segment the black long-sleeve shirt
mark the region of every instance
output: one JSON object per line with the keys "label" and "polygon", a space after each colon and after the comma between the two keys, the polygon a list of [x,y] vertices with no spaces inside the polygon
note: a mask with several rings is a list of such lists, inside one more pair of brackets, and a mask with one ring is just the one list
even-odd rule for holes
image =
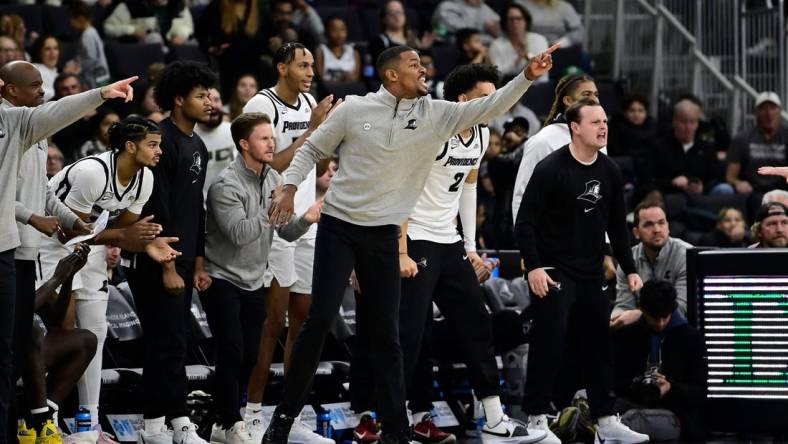
{"label": "black long-sleeve shirt", "polygon": [[159,236],[175,236],[179,238],[178,242],[172,244],[173,248],[183,253],[178,261],[193,261],[196,256],[204,256],[205,242],[205,213],[203,199],[203,186],[205,181],[208,158],[208,152],[201,138],[195,133],[188,135],[183,133],[169,117],[160,123],[162,138],[161,144],[162,154],[159,164],[153,168],[154,184],[152,194],[143,209],[142,216],[154,215],[152,222],[162,225],[163,231]]}
{"label": "black long-sleeve shirt", "polygon": [[605,251],[605,231],[608,234],[614,255],[627,275],[636,271],[631,252],[626,226],[622,175],[618,167],[605,155],[600,153],[592,164],[586,165],[574,159],[567,145],[549,155],[537,165],[526,189],[517,217],[515,233],[527,270],[549,266],[558,268],[578,279],[599,279],[602,275],[602,262]]}

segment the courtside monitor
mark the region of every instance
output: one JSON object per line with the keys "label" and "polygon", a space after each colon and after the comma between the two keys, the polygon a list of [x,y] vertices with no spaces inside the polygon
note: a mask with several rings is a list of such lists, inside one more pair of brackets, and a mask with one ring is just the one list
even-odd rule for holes
{"label": "courtside monitor", "polygon": [[694,250],[688,251],[688,297],[690,317],[695,317],[703,338],[707,356],[706,380],[707,388],[704,416],[710,429],[722,431],[769,432],[788,431],[788,329],[788,249],[723,249],[702,251]]}

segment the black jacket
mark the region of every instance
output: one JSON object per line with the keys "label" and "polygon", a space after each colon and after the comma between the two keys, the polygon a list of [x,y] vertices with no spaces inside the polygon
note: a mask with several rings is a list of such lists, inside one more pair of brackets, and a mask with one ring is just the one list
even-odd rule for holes
{"label": "black jacket", "polygon": [[702,140],[697,139],[692,147],[686,152],[673,135],[669,133],[658,140],[654,147],[654,177],[659,190],[665,193],[678,192],[682,191],[672,186],[672,181],[675,177],[683,175],[690,179],[699,179],[704,183],[704,193],[720,181],[722,170],[718,161],[716,151],[713,147]]}
{"label": "black jacket", "polygon": [[614,369],[614,382],[617,396],[637,402],[633,397],[631,388],[633,379],[647,371],[652,341],[661,341],[661,372],[671,384],[671,390],[652,407],[669,409],[678,415],[687,433],[696,428],[698,410],[705,397],[705,363],[701,337],[698,331],[686,321],[677,310],[667,328],[659,335],[654,335],[643,319],[632,325],[623,328],[613,334]]}

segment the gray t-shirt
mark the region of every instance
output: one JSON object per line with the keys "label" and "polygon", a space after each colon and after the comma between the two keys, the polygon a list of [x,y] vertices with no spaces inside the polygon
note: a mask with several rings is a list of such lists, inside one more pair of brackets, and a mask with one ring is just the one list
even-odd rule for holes
{"label": "gray t-shirt", "polygon": [[740,179],[748,181],[756,191],[766,192],[776,188],[784,188],[786,184],[785,180],[780,177],[758,175],[757,171],[760,166],[788,166],[788,160],[786,156],[786,143],[788,143],[788,126],[781,126],[774,138],[767,141],[757,126],[740,133],[734,138],[727,156],[728,162],[741,164]]}

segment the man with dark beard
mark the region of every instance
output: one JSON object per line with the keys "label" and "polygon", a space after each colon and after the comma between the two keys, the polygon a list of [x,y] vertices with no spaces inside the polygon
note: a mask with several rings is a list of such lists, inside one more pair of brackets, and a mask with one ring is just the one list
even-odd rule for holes
{"label": "man with dark beard", "polygon": [[770,202],[760,207],[756,215],[752,229],[753,237],[757,242],[748,248],[785,248],[788,244],[788,207],[778,202]]}
{"label": "man with dark beard", "polygon": [[195,125],[194,132],[199,135],[205,144],[208,151],[208,163],[204,188],[204,197],[206,197],[208,189],[218,173],[231,164],[235,157],[236,152],[230,130],[231,124],[224,119],[225,115],[220,92],[215,88],[210,88],[209,93],[212,109],[209,118],[206,122],[199,122]]}

